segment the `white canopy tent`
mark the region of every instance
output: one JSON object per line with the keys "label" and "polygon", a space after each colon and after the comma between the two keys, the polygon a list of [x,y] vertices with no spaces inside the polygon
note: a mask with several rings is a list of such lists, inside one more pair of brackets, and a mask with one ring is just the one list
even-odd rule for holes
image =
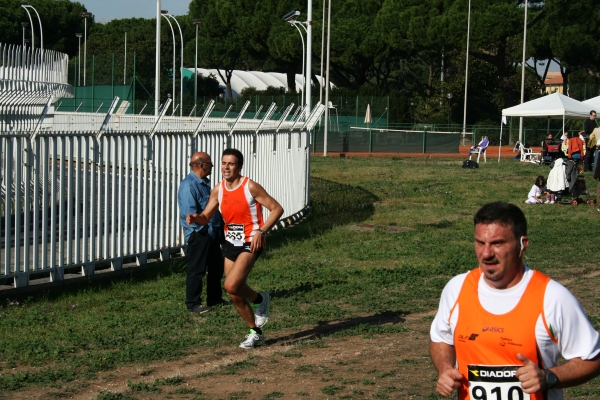
{"label": "white canopy tent", "polygon": [[[562,119],[564,128],[566,118],[575,119],[584,119],[589,118],[590,106],[562,94],[558,93],[554,93],[549,95],[545,96],[502,110],[502,120],[505,121],[507,117],[527,117],[555,119]],[[500,161],[500,154],[502,143],[502,129],[503,123],[501,123],[500,142],[498,161]]]}
{"label": "white canopy tent", "polygon": [[599,96],[583,101],[582,104],[586,104],[585,105],[590,107],[590,111],[593,110],[598,111],[600,108],[600,96]]}

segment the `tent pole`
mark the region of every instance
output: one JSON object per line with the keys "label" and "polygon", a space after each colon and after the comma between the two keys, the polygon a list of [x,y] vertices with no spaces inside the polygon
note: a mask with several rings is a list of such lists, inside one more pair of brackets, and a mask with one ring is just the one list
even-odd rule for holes
{"label": "tent pole", "polygon": [[498,159],[498,163],[500,162],[500,158],[502,143],[502,139],[503,125],[503,121],[501,118],[501,122],[500,139],[499,148]]}

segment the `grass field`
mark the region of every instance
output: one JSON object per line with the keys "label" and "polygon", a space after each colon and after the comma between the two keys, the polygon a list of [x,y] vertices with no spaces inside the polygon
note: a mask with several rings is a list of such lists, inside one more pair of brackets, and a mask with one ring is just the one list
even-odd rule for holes
{"label": "grass field", "polygon": [[[307,345],[322,337],[403,337],[409,329],[400,323],[379,323],[412,315],[425,315],[420,321],[426,327],[437,304],[441,290],[450,277],[477,266],[473,248],[473,215],[483,203],[500,200],[520,205],[528,218],[530,243],[525,262],[562,282],[578,296],[596,329],[600,327],[600,301],[597,295],[600,282],[600,242],[598,233],[600,214],[593,206],[525,205],[524,200],[537,175],[548,175],[549,168],[509,161],[486,163],[476,170],[462,170],[458,160],[373,158],[338,159],[315,157],[311,158],[311,216],[299,225],[270,235],[264,252],[250,278],[251,286],[272,293],[272,317],[267,326],[266,337],[344,321],[333,328],[311,336],[297,346]],[[25,297],[4,298],[0,308],[0,396],[12,396],[31,388],[70,396],[96,379],[100,373],[154,362],[178,360],[200,349],[235,348],[247,332],[233,308],[218,308],[200,318],[189,315],[185,307],[185,262],[179,258],[109,282],[86,282],[51,291],[42,289]],[[335,389],[344,386],[336,381],[320,394],[334,398],[403,398],[377,391],[371,396],[368,382],[355,394]],[[150,385],[132,382],[127,395],[98,394],[98,399],[145,397],[138,392],[148,393],[178,382],[158,381]],[[600,380],[567,392],[567,398],[600,398]],[[433,383],[429,376],[414,398],[438,398],[430,394]],[[410,360],[399,359],[396,372],[412,368]],[[208,398],[183,391],[180,398]],[[589,180],[590,190],[595,193],[596,181]],[[170,398],[178,398],[175,388]]]}

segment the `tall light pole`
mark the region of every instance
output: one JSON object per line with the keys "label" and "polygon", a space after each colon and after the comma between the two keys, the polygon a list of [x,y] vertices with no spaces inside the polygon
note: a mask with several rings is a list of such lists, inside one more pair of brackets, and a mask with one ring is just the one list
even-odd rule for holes
{"label": "tall light pole", "polygon": [[[178,27],[180,35],[180,102],[179,106],[180,112],[180,117],[182,116],[183,108],[183,39],[181,27],[177,20],[174,16],[170,14],[165,15],[175,21]],[[173,79],[175,80],[176,75],[174,70],[173,73]]]}
{"label": "tall light pole", "polygon": [[323,0],[322,21],[322,30],[321,53],[321,57],[320,80],[320,101],[322,104],[323,98],[322,100],[323,84],[323,69],[324,61],[323,63],[324,58],[325,36],[325,24],[326,4],[325,0]]}
{"label": "tall light pole", "polygon": [[462,129],[463,141],[466,133],[466,124],[467,108],[468,76],[469,56],[470,34],[470,24],[471,4],[471,0],[469,0],[468,5],[468,18],[467,41],[466,57],[465,78],[465,90],[464,99],[463,122],[463,131]]}
{"label": "tall light pole", "polygon": [[25,48],[25,28],[29,26],[29,23],[27,22],[22,22],[21,25],[22,25],[23,37],[23,48]]}
{"label": "tall light pole", "polygon": [[311,80],[312,58],[312,0],[308,0],[307,11],[306,32],[307,36],[306,51],[306,68],[305,72],[306,76],[305,81],[305,87],[306,93],[305,98],[306,102],[305,103],[307,107],[306,110],[306,120],[310,114],[311,102],[311,93],[312,89]]}
{"label": "tall light pole", "polygon": [[93,15],[92,14],[88,12],[84,12],[80,14],[83,19],[84,17],[84,80],[83,78],[84,85],[82,86],[86,86],[86,59],[87,39],[87,19],[91,17]]}
{"label": "tall light pole", "polygon": [[40,49],[43,50],[43,32],[41,20],[39,14],[36,9],[27,2],[21,2],[21,5],[29,15],[30,21],[32,25],[32,48],[34,47],[33,36],[33,23],[30,16],[28,11],[27,8],[31,8],[36,14],[38,19],[40,30]]}
{"label": "tall light pole", "polygon": [[330,36],[331,14],[331,0],[328,0],[328,9],[327,40],[327,45],[326,68],[326,77],[325,100],[325,116],[324,139],[324,152],[323,156],[327,157],[327,145],[329,110],[329,95],[330,73],[329,69],[330,65]]}
{"label": "tall light pole", "polygon": [[127,33],[132,29],[129,27],[125,27],[123,28],[125,37],[124,40],[124,76],[123,85],[126,85],[126,66],[127,42]]}
{"label": "tall light pole", "polygon": [[195,25],[195,33],[196,31],[195,38],[195,61],[194,68],[195,66],[194,89],[194,115],[196,115],[197,95],[197,77],[198,75],[197,70],[198,48],[198,25],[200,25],[202,21],[199,19],[195,19],[191,22]]}
{"label": "tall light pole", "polygon": [[172,107],[174,111],[175,104],[174,102],[176,98],[175,95],[175,61],[176,51],[175,36],[172,24],[167,16],[168,12],[167,10],[161,10],[162,17],[164,17],[168,23],[170,27],[172,33],[173,45],[173,60],[172,69],[173,79],[172,98],[173,100]]}
{"label": "tall light pole", "polygon": [[34,31],[33,24],[30,12],[28,11],[27,7],[22,4],[20,5],[23,7],[27,14],[29,18],[31,26],[31,30],[32,50],[34,46]]}
{"label": "tall light pole", "polygon": [[297,29],[301,37],[303,54],[302,59],[302,71],[303,87],[301,95],[301,104],[303,105],[306,103],[304,102],[306,91],[306,86],[305,65],[306,58],[305,53],[305,44],[304,37],[301,31],[296,24],[300,24],[306,32],[306,28],[300,23],[295,19],[300,15],[300,11],[294,10],[284,15],[283,19],[289,23]]}
{"label": "tall light pole", "polygon": [[81,33],[76,33],[76,37],[78,37],[78,43],[79,41],[78,48],[78,75],[77,86],[81,86],[81,41],[81,37],[84,35]]}
{"label": "tall light pole", "polygon": [[160,99],[160,54],[161,32],[161,0],[156,0],[156,26],[155,49],[155,105],[154,109],[155,111],[155,115],[159,115]]}
{"label": "tall light pole", "polygon": [[[522,71],[521,94],[521,105],[524,101],[524,88],[525,80],[526,44],[527,21],[528,19],[528,0],[525,0],[524,21],[524,29],[523,44],[522,67]],[[523,144],[523,117],[520,117],[519,124],[519,141]]]}

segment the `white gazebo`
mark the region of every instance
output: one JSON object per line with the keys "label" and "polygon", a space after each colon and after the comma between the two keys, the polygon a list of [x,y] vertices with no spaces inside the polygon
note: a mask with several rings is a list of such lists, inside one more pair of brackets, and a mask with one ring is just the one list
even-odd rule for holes
{"label": "white gazebo", "polygon": [[[562,119],[564,128],[566,118],[573,119],[584,119],[589,118],[589,113],[591,109],[589,104],[585,104],[579,101],[559,93],[554,93],[508,108],[502,110],[502,120],[505,121],[506,117],[528,117],[554,119]],[[502,144],[502,124],[501,122],[500,143],[500,148]],[[596,103],[600,103],[600,99],[598,99]],[[500,149],[498,159],[500,161]]]}

